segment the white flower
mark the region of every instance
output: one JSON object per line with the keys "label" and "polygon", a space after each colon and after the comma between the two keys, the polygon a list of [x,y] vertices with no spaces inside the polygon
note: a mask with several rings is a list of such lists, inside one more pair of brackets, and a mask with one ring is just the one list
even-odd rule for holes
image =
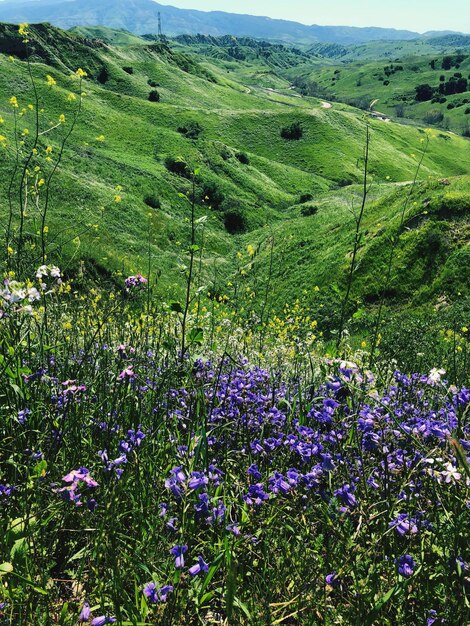
{"label": "white flower", "polygon": [[428,383],[431,384],[435,384],[441,381],[441,377],[447,372],[443,369],[441,369],[433,368],[430,372],[428,376]]}
{"label": "white flower", "polygon": [[37,270],[36,274],[36,278],[39,279],[44,276],[47,277],[48,275],[48,267],[45,265],[41,265]]}
{"label": "white flower", "polygon": [[452,482],[456,482],[460,480],[461,474],[457,470],[457,468],[453,466],[451,462],[447,462],[444,467],[447,468],[441,472],[441,480],[448,484]]}
{"label": "white flower", "polygon": [[28,289],[28,296],[29,302],[32,302],[36,300],[40,300],[40,294],[38,290],[35,288],[33,287]]}

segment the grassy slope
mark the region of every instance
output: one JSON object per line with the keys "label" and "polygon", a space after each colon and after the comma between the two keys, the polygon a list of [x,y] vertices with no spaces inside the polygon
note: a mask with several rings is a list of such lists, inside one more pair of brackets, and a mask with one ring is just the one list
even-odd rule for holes
{"label": "grassy slope", "polygon": [[[90,71],[84,108],[55,185],[49,222],[51,239],[60,244],[61,264],[75,266],[81,257],[102,271],[146,272],[149,231],[152,269],[161,272],[160,285],[163,290],[180,283],[177,269],[189,237],[188,201],[180,195],[189,191],[190,182],[165,170],[165,157],[181,155],[194,167],[200,167],[199,181],[216,183],[225,198],[219,211],[199,203],[197,215],[207,214],[205,267],[208,276],[216,265],[225,277],[231,273],[236,250],[268,236],[264,225],[269,223],[276,233],[276,271],[279,277],[275,289],[286,299],[292,299],[304,282],[331,284],[331,273],[342,267],[351,244],[350,189],[329,193],[342,178],[360,182],[364,134],[364,115],[342,104],[324,110],[318,101],[246,86],[217,63],[196,64],[158,45],[140,44],[116,48],[82,46],[81,66]],[[399,209],[403,190],[395,191],[393,183],[412,179],[423,134],[419,129],[372,120],[371,177],[377,184],[377,195],[387,198],[373,209],[374,222],[387,223]],[[32,66],[46,111],[44,123],[64,112],[69,119],[71,106],[65,101],[70,88],[69,70],[75,69],[78,43],[59,30],[39,31],[43,43],[42,58],[54,43],[54,68],[37,58]],[[468,141],[445,133],[433,140],[419,176],[423,179],[465,174],[469,170]],[[8,60],[8,48],[0,56],[0,112],[6,120],[4,135],[11,131],[12,119],[7,98],[16,93],[23,105],[32,99],[25,62]],[[244,214],[249,232],[242,237],[231,236],[224,229],[222,211],[236,210]],[[300,218],[299,195],[310,192],[324,209],[311,218]],[[301,121],[305,133],[301,141],[284,141],[279,130],[295,121]],[[176,130],[190,121],[198,122],[204,130],[197,141],[189,141]],[[148,78],[157,82],[161,103],[148,102]],[[143,201],[148,194],[160,200],[161,209],[150,209]],[[250,165],[242,165],[234,156],[239,149],[249,154]],[[115,185],[123,185],[123,203],[113,203]],[[109,79],[102,85],[92,79],[105,66]],[[45,74],[51,74],[59,84],[51,90],[46,87]],[[3,211],[8,176],[0,181]],[[135,72],[131,75],[121,69],[130,65]],[[103,133],[105,142],[95,141]],[[79,231],[80,242],[72,241]],[[25,126],[33,123],[26,117]]]}
{"label": "grassy slope", "polygon": [[[399,239],[395,249],[390,283],[387,288],[387,300],[392,303],[415,307],[439,299],[444,293],[470,295],[470,283],[468,275],[470,230],[470,175],[450,179],[446,185],[434,178],[418,183],[415,188],[410,184],[382,185],[372,186],[365,208],[361,242],[352,293],[353,302],[373,304],[379,300],[384,288],[391,248],[391,236]],[[320,195],[313,203],[318,209],[314,216],[301,216],[301,207],[297,207],[297,217],[284,224],[274,226],[272,233],[275,244],[270,303],[287,301],[293,285],[298,285],[297,295],[308,302],[323,301],[326,296],[316,295],[315,286],[339,288],[343,294],[345,275],[350,266],[353,244],[354,220],[353,213],[358,214],[362,197],[362,186],[355,185],[333,192]],[[270,260],[270,250],[259,237],[260,250],[258,274],[267,277]],[[405,215],[404,228],[399,228],[403,210]]]}
{"label": "grassy slope", "polygon": [[[436,54],[431,56],[395,57],[391,60],[367,61],[362,60],[340,61],[334,66],[329,65],[319,69],[317,64],[309,74],[310,80],[316,82],[325,93],[342,100],[361,99],[370,102],[377,99],[376,109],[396,117],[396,105],[404,104],[403,116],[418,121],[423,120],[430,110],[440,111],[444,115],[450,129],[458,133],[468,128],[469,116],[465,114],[470,102],[470,92],[446,96],[446,103],[415,102],[415,86],[425,83],[437,88],[440,82],[440,75],[445,76],[446,81],[458,71],[465,77],[470,76],[470,54],[466,54],[465,60],[461,63],[459,68],[454,67],[448,70],[441,69],[443,54]],[[387,76],[383,70],[391,64],[402,66],[403,70]],[[302,74],[303,67],[291,71],[291,76]],[[462,106],[451,109],[446,108],[451,103]],[[431,69],[430,62],[436,60],[435,69]],[[388,79],[389,84],[383,84]]]}

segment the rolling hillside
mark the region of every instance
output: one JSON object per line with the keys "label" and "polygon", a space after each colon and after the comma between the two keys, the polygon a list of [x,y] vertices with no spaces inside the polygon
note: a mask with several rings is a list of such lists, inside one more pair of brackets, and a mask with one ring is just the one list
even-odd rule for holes
{"label": "rolling hillside", "polygon": [[317,95],[350,103],[366,109],[371,101],[376,101],[375,108],[389,117],[410,119],[426,125],[433,125],[462,134],[470,135],[470,48],[448,52],[406,57],[398,56],[389,61],[383,60],[368,61],[344,60],[319,66],[318,61],[313,64],[311,70],[306,70],[306,66],[289,69],[286,74],[306,94]]}
{"label": "rolling hillside", "polygon": [[[83,107],[54,184],[47,227],[50,256],[70,274],[85,266],[98,277],[118,278],[122,273],[148,272],[149,263],[162,295],[177,293],[181,285],[179,274],[190,237],[189,216],[192,184],[190,170],[198,169],[195,192],[197,218],[207,216],[204,232],[203,274],[207,283],[217,282],[222,289],[237,267],[236,253],[250,244],[259,244],[260,276],[267,277],[265,242],[273,232],[277,262],[272,291],[290,300],[299,296],[299,275],[307,285],[329,286],[343,282],[352,242],[352,206],[357,208],[356,187],[362,178],[366,118],[363,112],[339,103],[328,109],[322,101],[243,82],[220,63],[154,41],[116,47],[40,24],[30,29],[33,52],[31,70],[38,85],[42,131],[65,113],[66,123],[39,142],[56,151],[77,105],[68,101],[71,88],[77,90],[69,75],[80,65],[87,73]],[[412,259],[422,258],[430,223],[436,221],[446,258],[465,256],[469,200],[469,141],[443,131],[432,137],[419,174],[412,207],[417,213],[429,204],[436,211],[414,225],[415,238],[407,237],[407,255],[396,281],[409,276]],[[355,297],[372,303],[377,292],[374,275],[382,270],[374,246],[392,234],[411,179],[415,174],[426,133],[421,129],[369,118],[371,132],[370,179],[372,190],[367,216],[368,239],[362,253],[364,259]],[[0,79],[2,134],[7,138],[1,183],[1,212],[6,215],[9,178],[14,166],[13,117],[9,98],[15,94],[25,111],[20,128],[34,128],[34,114],[26,107],[34,101],[21,41],[14,27],[2,25],[1,30]],[[433,267],[432,276],[412,270],[420,284],[430,288],[421,298],[431,301],[447,289],[469,290],[468,276],[450,270],[447,261]],[[298,140],[281,136],[294,127],[302,129]],[[28,218],[28,231],[33,236],[37,228],[33,212]],[[390,295],[406,301],[408,293],[404,286]],[[440,178],[456,176],[447,187],[439,184]],[[150,92],[157,92],[160,101],[149,101]],[[48,85],[47,74],[57,83]]]}

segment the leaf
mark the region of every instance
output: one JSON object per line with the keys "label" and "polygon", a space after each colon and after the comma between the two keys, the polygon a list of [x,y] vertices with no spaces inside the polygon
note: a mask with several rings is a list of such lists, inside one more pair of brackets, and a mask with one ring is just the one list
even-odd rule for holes
{"label": "leaf", "polygon": [[0,578],[14,571],[12,570],[14,569],[12,564],[7,562],[3,562],[5,563],[0,564]]}
{"label": "leaf", "polygon": [[182,305],[178,302],[177,301],[173,301],[171,302],[170,303],[170,310],[175,312],[182,313],[183,311]]}
{"label": "leaf", "polygon": [[251,623],[252,618],[251,614],[248,609],[246,605],[240,600],[238,598],[234,598],[234,604],[237,608],[241,609],[246,616],[250,621]]}
{"label": "leaf", "polygon": [[192,329],[191,329],[188,335],[188,340],[190,344],[201,344],[203,341],[203,329],[201,328],[194,328]]}

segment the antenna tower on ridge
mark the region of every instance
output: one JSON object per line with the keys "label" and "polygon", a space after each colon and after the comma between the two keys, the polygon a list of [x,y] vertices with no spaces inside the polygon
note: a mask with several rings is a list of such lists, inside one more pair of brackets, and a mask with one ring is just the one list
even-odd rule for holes
{"label": "antenna tower on ridge", "polygon": [[163,41],[162,24],[161,18],[161,14],[159,11],[158,14],[158,38]]}

